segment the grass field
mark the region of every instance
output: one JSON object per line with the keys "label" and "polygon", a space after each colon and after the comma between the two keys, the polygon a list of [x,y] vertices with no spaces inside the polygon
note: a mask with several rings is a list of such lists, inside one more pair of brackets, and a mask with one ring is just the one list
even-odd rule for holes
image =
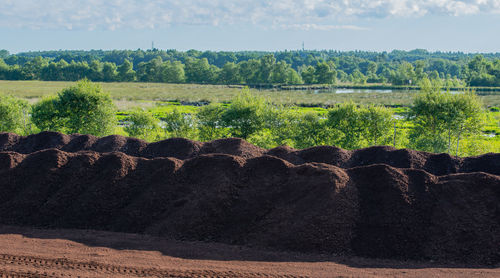
{"label": "grass field", "polygon": [[[160,83],[137,83],[101,83],[104,89],[110,93],[120,109],[127,109],[133,106],[150,106],[150,101],[171,101],[194,102],[206,101],[211,102],[225,102],[230,100],[242,90],[238,87],[223,85],[172,84]],[[412,91],[401,91],[389,93],[384,92],[370,93],[331,93],[314,90],[303,90],[295,91],[285,90],[281,91],[273,90],[260,90],[252,89],[252,91],[269,99],[272,103],[281,104],[315,106],[326,106],[351,100],[361,104],[379,104],[389,106],[409,105],[414,95]],[[73,82],[22,81],[0,81],[0,93],[8,94],[19,97],[29,99],[34,102],[44,95],[54,94],[74,84]],[[489,95],[482,92],[481,99],[489,106],[500,106],[500,94],[493,92]]]}
{"label": "grass field", "polygon": [[[200,109],[198,105],[210,102],[228,102],[240,92],[241,88],[235,86],[215,85],[179,84],[151,83],[101,83],[105,91],[110,93],[119,110],[117,114],[119,120],[124,120],[130,110],[138,107],[146,109],[157,117],[161,118],[175,109],[182,113],[193,113]],[[328,111],[323,107],[351,100],[356,103],[363,104],[377,104],[390,106],[394,113],[403,115],[415,94],[414,91],[355,93],[332,93],[310,90],[299,90],[295,91],[287,90],[261,90],[251,89],[254,93],[262,95],[275,104],[284,104],[299,112],[313,112],[324,114]],[[7,94],[26,99],[33,103],[37,102],[43,96],[54,94],[74,84],[74,82],[15,81],[0,81],[0,94]],[[500,152],[500,111],[488,113],[486,125],[483,129],[484,135],[477,139],[473,145],[467,140],[463,141],[464,146],[471,145],[470,148],[476,150],[470,153]],[[490,94],[481,91],[480,97],[487,107],[500,106],[500,95],[494,91]]]}

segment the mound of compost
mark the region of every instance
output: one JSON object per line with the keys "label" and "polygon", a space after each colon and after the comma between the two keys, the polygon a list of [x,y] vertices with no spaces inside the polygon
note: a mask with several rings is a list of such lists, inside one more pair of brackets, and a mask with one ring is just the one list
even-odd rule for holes
{"label": "mound of compost", "polygon": [[200,142],[182,138],[172,138],[157,142],[151,143],[138,139],[115,135],[100,138],[90,135],[83,135],[77,134],[67,135],[55,132],[42,132],[40,133],[24,137],[11,133],[0,133],[0,151],[7,152],[16,152],[22,154],[30,154],[41,150],[56,149],[71,153],[83,151],[108,152],[121,152],[130,156],[147,158],[170,157],[183,160],[196,157],[203,154],[217,153],[238,156],[245,158],[255,158],[264,155],[271,155],[282,159],[295,165],[314,162],[323,163],[346,169],[359,166],[365,166],[375,164],[386,164],[393,167],[402,168],[422,169],[434,175],[444,175],[456,173],[484,172],[500,176],[500,156],[496,154],[487,154],[475,157],[462,158],[451,156],[447,154],[438,154],[416,151],[408,149],[398,149],[386,146],[378,146],[350,151],[331,146],[317,146],[302,150],[297,150],[286,146],[282,146],[268,150],[257,147],[239,138],[229,138],[216,140],[209,142]]}
{"label": "mound of compost", "polygon": [[205,143],[176,138],[149,144],[137,139],[115,136],[101,138],[85,135],[67,135],[46,132],[26,137],[6,133],[0,134],[0,224],[58,228],[74,228],[141,233],[181,240],[209,241],[302,252],[343,254],[385,258],[393,258],[486,264],[500,264],[500,154],[488,154],[476,157],[461,158],[388,147],[377,147],[348,151],[329,146],[321,146],[303,150],[281,147],[266,151],[234,137]]}

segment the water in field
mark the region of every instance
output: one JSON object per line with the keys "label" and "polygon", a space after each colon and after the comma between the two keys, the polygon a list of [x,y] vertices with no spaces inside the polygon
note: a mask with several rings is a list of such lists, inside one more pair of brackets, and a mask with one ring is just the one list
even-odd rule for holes
{"label": "water in field", "polygon": [[[335,88],[333,89],[323,89],[309,90],[311,91],[315,94],[327,93],[346,94],[352,94],[363,93],[361,94],[370,93],[374,94],[385,93],[412,93],[419,92],[418,90],[402,89],[361,89],[339,88]],[[464,91],[452,90],[451,93],[454,94],[463,92]],[[444,89],[443,92],[447,92]]]}
{"label": "water in field", "polygon": [[407,93],[418,92],[415,90],[408,90],[396,89],[398,90],[390,89],[361,89],[339,88],[333,88],[331,89],[320,89],[310,90],[312,93],[317,94],[328,93],[343,94],[372,93],[378,94],[379,93]]}

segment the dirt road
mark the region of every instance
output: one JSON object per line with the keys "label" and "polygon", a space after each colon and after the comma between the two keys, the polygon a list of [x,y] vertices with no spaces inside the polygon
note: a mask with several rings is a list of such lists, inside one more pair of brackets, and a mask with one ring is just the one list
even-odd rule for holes
{"label": "dirt road", "polygon": [[500,268],[472,268],[461,266],[446,266],[430,263],[402,262],[387,260],[376,260],[348,257],[309,255],[294,253],[285,253],[257,250],[252,248],[210,243],[172,241],[143,235],[77,230],[43,230],[28,228],[1,226],[0,231],[0,277],[500,277]]}

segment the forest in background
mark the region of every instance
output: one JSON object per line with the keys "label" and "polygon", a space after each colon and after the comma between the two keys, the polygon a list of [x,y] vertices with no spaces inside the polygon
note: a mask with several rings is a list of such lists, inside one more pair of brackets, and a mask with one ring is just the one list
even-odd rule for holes
{"label": "forest in background", "polygon": [[410,51],[375,52],[361,51],[307,50],[280,51],[276,52],[250,51],[221,52],[192,50],[184,51],[151,49],[153,50],[138,50],[92,50],[88,51],[70,50],[30,52],[11,54],[5,50],[0,50],[0,80],[11,80],[75,81],[85,78],[93,81],[112,82],[152,82],[214,84],[288,84],[292,85],[305,84],[370,84],[417,85],[424,79],[439,80],[446,88],[469,86],[494,87],[500,86],[500,53],[471,54],[459,52],[431,52],[419,49]]}

